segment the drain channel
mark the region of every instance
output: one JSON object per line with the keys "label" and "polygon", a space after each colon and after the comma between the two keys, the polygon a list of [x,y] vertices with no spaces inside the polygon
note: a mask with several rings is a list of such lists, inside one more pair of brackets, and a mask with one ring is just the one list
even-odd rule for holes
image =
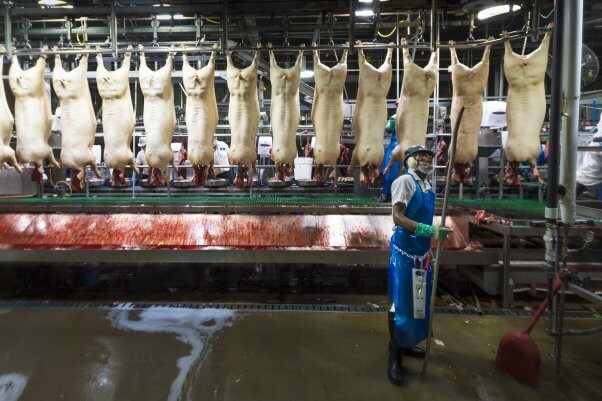
{"label": "drain channel", "polygon": [[[319,304],[275,304],[253,303],[203,303],[153,302],[114,302],[80,301],[36,300],[5,300],[0,302],[0,309],[130,309],[169,308],[204,309],[223,309],[247,312],[292,311],[313,312],[365,313],[383,313],[390,309],[386,306],[357,305]],[[534,312],[525,310],[485,309],[480,315],[476,310],[470,309],[444,308],[435,308],[435,313],[442,315],[456,315],[522,317],[532,316]],[[591,311],[565,311],[565,317],[572,318],[596,318],[597,314]]]}

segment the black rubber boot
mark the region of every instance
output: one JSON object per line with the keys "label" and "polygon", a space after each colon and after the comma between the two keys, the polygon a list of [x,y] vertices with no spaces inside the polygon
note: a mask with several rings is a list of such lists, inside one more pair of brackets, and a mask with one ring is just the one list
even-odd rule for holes
{"label": "black rubber boot", "polygon": [[404,348],[402,353],[406,356],[408,356],[416,358],[424,358],[425,356],[425,352],[422,348],[418,347],[414,347],[410,348]]}
{"label": "black rubber boot", "polygon": [[388,325],[390,338],[389,345],[388,370],[388,379],[395,385],[401,386],[403,383],[403,374],[402,359],[403,349],[397,346],[394,334],[395,326],[395,312],[388,312]]}
{"label": "black rubber boot", "polygon": [[392,341],[394,340],[395,320],[395,313],[391,311],[388,311],[387,315],[388,319],[388,328],[390,340]]}
{"label": "black rubber boot", "polygon": [[397,346],[397,345],[393,339],[389,344],[388,372],[388,377],[392,384],[399,386],[403,385],[404,373],[402,365],[402,348]]}

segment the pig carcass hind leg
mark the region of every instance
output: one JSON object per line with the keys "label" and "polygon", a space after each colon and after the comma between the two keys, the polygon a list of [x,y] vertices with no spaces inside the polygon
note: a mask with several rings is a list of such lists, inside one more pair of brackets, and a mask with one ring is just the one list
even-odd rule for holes
{"label": "pig carcass hind leg", "polygon": [[8,164],[14,168],[20,173],[23,171],[22,167],[19,165],[14,155],[12,155],[12,157],[8,160]]}
{"label": "pig carcass hind leg", "polygon": [[197,165],[193,167],[194,171],[194,174],[192,180],[197,188],[203,186],[208,174],[208,170],[209,170],[208,166],[204,165]]}
{"label": "pig carcass hind leg", "polygon": [[119,187],[126,186],[127,184],[125,179],[123,175],[123,171],[119,169],[114,168],[112,174],[111,183],[111,187]]}
{"label": "pig carcass hind leg", "polygon": [[464,164],[460,163],[456,163],[453,167],[453,179],[458,182],[463,183],[464,183],[466,179],[470,177],[471,169],[471,165],[468,163]]}
{"label": "pig carcass hind leg", "polygon": [[244,165],[242,164],[238,164],[237,167],[237,174],[233,181],[235,186],[240,189],[243,189],[245,184],[245,180],[249,178],[247,172],[248,168]]}
{"label": "pig carcass hind leg", "polygon": [[48,156],[48,159],[50,163],[51,164],[55,167],[57,168],[61,168],[61,167],[60,163],[56,160],[53,153],[51,151]]}
{"label": "pig carcass hind leg", "polygon": [[508,185],[520,185],[520,181],[518,176],[519,168],[518,170],[519,164],[518,162],[512,162],[508,161],[506,167],[505,172],[504,179]]}
{"label": "pig carcass hind leg", "polygon": [[102,178],[95,161],[94,160],[91,164],[90,162],[91,168],[93,172],[97,179],[98,178]]}
{"label": "pig carcass hind leg", "polygon": [[43,172],[42,163],[41,161],[38,163],[34,163],[34,167],[32,171],[31,172],[31,182],[36,182],[42,184],[43,182]]}
{"label": "pig carcass hind leg", "polygon": [[315,171],[314,176],[314,178],[317,182],[322,183],[323,183],[325,179],[324,172],[324,165],[322,164],[318,164]]}
{"label": "pig carcass hind leg", "polygon": [[71,174],[71,184],[72,190],[73,190],[78,192],[83,190],[83,183],[82,178],[83,180],[83,175],[81,175],[82,170],[74,169],[73,167]]}
{"label": "pig carcass hind leg", "polygon": [[540,177],[538,167],[536,163],[532,162],[531,163],[532,175],[537,181],[538,182],[542,184],[546,182]]}
{"label": "pig carcass hind leg", "polygon": [[160,168],[151,168],[151,172],[149,180],[150,185],[155,187],[159,187],[163,184],[163,180],[162,173]]}
{"label": "pig carcass hind leg", "polygon": [[276,164],[276,175],[278,180],[280,181],[284,181],[285,177],[284,164],[279,162],[277,163]]}
{"label": "pig carcass hind leg", "polygon": [[135,158],[134,157],[130,163],[132,170],[137,174],[135,175],[140,175],[140,171],[137,166]]}

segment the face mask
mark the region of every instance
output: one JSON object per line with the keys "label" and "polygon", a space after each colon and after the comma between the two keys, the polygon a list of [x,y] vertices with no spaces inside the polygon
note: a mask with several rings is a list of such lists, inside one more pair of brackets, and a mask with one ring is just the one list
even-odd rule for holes
{"label": "face mask", "polygon": [[422,173],[429,175],[433,172],[434,168],[433,164],[430,163],[420,162],[416,170]]}

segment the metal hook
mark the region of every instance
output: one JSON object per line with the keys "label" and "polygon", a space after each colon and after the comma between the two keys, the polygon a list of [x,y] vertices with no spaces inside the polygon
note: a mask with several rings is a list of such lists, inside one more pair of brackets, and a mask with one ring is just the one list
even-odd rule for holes
{"label": "metal hook", "polygon": [[334,23],[334,16],[332,11],[330,11],[329,14],[329,26],[328,30],[329,38],[329,44],[334,45],[333,37]]}
{"label": "metal hook", "polygon": [[153,29],[153,46],[157,45],[158,46],[157,42],[158,40],[158,28],[160,24],[160,23],[157,19],[156,15],[154,14],[153,13],[151,22],[151,26]]}
{"label": "metal hook", "polygon": [[289,29],[288,31],[289,19],[288,14],[285,14],[283,24],[284,22],[284,38],[283,45],[285,46],[289,46],[290,44],[288,39]]}
{"label": "metal hook", "polygon": [[196,42],[197,46],[205,40],[205,35],[204,32],[202,37],[201,37],[203,22],[202,17],[195,13],[195,17],[196,35]]}
{"label": "metal hook", "polygon": [[418,26],[417,37],[416,41],[417,43],[421,43],[425,42],[423,35],[423,31],[422,26]]}
{"label": "metal hook", "polygon": [[470,18],[469,37],[468,35],[467,41],[475,41],[473,34],[475,28],[474,21],[474,17],[475,19],[474,13],[471,13]]}

